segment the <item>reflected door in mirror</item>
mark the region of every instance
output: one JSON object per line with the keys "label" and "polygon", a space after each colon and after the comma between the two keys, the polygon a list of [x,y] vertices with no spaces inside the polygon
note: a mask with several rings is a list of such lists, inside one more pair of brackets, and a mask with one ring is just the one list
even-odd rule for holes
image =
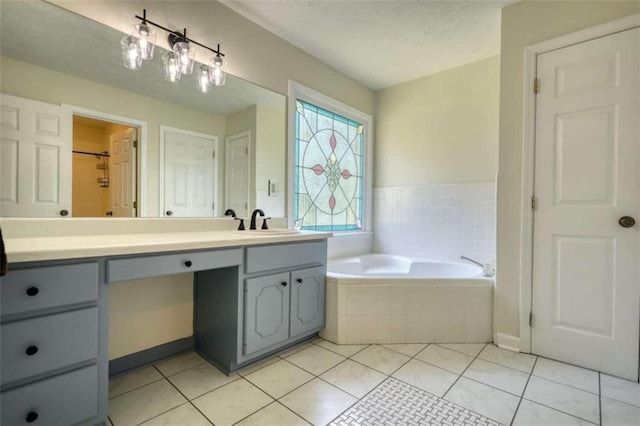
{"label": "reflected door in mirror", "polygon": [[133,128],[115,133],[110,136],[110,168],[112,175],[111,203],[110,210],[113,216],[120,217],[136,217],[134,205],[136,194],[136,160],[134,144],[137,138],[137,129]]}
{"label": "reflected door in mirror", "polygon": [[225,191],[226,197],[226,208],[230,208],[234,210],[239,217],[247,217],[249,213],[248,211],[249,187],[249,159],[248,154],[249,150],[250,132],[247,131],[227,137],[225,146],[226,154],[226,178],[225,176],[226,187]]}

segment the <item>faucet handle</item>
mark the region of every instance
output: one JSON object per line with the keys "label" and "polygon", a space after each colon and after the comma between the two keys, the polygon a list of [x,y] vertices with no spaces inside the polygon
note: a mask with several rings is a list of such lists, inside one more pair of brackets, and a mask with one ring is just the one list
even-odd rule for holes
{"label": "faucet handle", "polygon": [[268,227],[267,220],[271,219],[271,217],[264,217],[263,219],[263,223],[261,229],[266,230],[270,229]]}
{"label": "faucet handle", "polygon": [[240,222],[240,223],[237,229],[239,231],[245,230],[246,229],[244,223],[244,218],[235,217],[234,220],[239,220]]}

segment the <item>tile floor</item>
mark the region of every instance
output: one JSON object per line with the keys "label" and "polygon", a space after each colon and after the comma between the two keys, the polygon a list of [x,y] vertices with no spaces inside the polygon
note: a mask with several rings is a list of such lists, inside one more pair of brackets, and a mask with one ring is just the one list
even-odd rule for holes
{"label": "tile floor", "polygon": [[207,363],[195,353],[184,354],[111,379],[109,389],[109,419],[112,425],[269,425],[398,425],[402,424],[465,425],[640,425],[640,384],[532,355],[515,353],[484,344],[335,345],[320,338],[298,346],[228,377]]}

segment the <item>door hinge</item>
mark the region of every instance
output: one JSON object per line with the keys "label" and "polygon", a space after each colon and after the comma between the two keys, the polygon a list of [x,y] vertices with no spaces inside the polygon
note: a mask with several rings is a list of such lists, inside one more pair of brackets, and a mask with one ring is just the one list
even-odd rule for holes
{"label": "door hinge", "polygon": [[533,314],[534,313],[530,312],[529,317],[529,327],[532,327],[533,325]]}
{"label": "door hinge", "polygon": [[137,201],[133,201],[133,209],[137,209]]}
{"label": "door hinge", "polygon": [[248,155],[248,148],[249,147],[245,148],[245,155]]}
{"label": "door hinge", "polygon": [[214,158],[216,158],[216,153],[214,150],[212,153],[212,158],[216,159]]}
{"label": "door hinge", "polygon": [[248,209],[248,203],[245,202],[244,208],[247,209]]}
{"label": "door hinge", "polygon": [[533,195],[531,199],[531,207],[532,211],[535,211],[537,206],[537,203],[535,195]]}
{"label": "door hinge", "polygon": [[215,203],[212,203],[212,210],[215,210]]}
{"label": "door hinge", "polygon": [[137,141],[133,141],[133,148],[137,148],[138,146],[138,141],[136,140]]}
{"label": "door hinge", "polygon": [[533,89],[535,94],[539,93],[540,87],[540,83],[538,78],[535,78],[534,81],[533,85]]}

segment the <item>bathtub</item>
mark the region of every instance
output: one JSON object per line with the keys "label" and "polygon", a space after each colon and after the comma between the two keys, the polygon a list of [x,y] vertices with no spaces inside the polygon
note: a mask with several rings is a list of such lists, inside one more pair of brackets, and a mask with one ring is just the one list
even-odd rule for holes
{"label": "bathtub", "polygon": [[337,344],[366,344],[435,343],[483,343],[492,341],[494,279],[482,276],[482,269],[474,265],[456,262],[441,262],[383,254],[367,254],[349,258],[329,259],[327,267],[326,325],[319,335]]}

